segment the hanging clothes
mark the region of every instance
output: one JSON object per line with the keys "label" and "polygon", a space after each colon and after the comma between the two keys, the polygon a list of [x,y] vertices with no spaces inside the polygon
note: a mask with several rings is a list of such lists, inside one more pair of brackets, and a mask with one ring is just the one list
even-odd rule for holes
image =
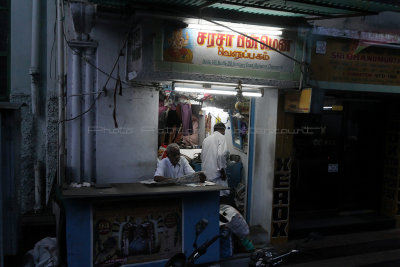
{"label": "hanging clothes", "polygon": [[181,104],[179,103],[175,105],[177,106],[175,107],[177,115],[181,124],[182,121],[182,117]]}
{"label": "hanging clothes", "polygon": [[192,118],[192,114],[191,105],[189,104],[180,104],[181,114],[183,130],[183,135],[186,136],[187,136],[194,132],[193,131]]}
{"label": "hanging clothes", "polygon": [[192,121],[193,129],[193,133],[187,136],[183,136],[183,140],[185,144],[186,145],[191,146],[195,146],[199,145],[198,141],[199,135],[198,131],[199,129],[199,124],[198,119],[196,116],[192,115]]}
{"label": "hanging clothes", "polygon": [[181,122],[179,117],[177,113],[177,109],[174,103],[169,105],[169,110],[167,111],[167,115],[166,132],[165,141],[167,145],[171,143],[175,140],[177,134],[177,130],[180,126]]}
{"label": "hanging clothes", "polygon": [[207,116],[206,114],[205,123],[205,129],[206,135],[209,134],[211,134],[211,115],[209,112]]}
{"label": "hanging clothes", "polygon": [[164,101],[159,101],[158,119],[158,128],[160,129],[164,129],[166,127],[167,121],[167,113],[168,107],[164,105]]}
{"label": "hanging clothes", "polygon": [[167,126],[168,130],[169,130],[175,126],[179,126],[180,125],[180,121],[178,116],[176,110],[170,110],[168,111],[167,120]]}

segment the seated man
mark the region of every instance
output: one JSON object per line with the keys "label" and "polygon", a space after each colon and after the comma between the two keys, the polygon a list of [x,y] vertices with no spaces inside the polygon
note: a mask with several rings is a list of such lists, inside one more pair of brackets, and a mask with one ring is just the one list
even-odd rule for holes
{"label": "seated man", "polygon": [[[167,157],[163,159],[158,163],[156,171],[154,175],[154,180],[157,182],[162,182],[173,181],[175,180],[170,178],[179,178],[189,174],[194,174],[195,172],[188,162],[185,158],[180,156],[180,150],[179,146],[175,143],[170,143],[167,147],[166,151]],[[204,182],[206,177],[202,174],[200,174],[200,182]]]}

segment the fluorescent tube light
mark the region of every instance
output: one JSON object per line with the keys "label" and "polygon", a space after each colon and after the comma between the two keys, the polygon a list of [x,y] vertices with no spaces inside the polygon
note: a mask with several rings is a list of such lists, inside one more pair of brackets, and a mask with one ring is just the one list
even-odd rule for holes
{"label": "fluorescent tube light", "polygon": [[[208,94],[223,95],[231,95],[235,96],[237,93],[236,91],[232,90],[233,91],[227,90],[205,89],[201,88],[197,88],[179,87],[175,87],[175,91],[181,92],[196,93]],[[260,97],[262,96],[261,92],[250,92],[242,91],[243,96],[254,97]]]}
{"label": "fluorescent tube light", "polygon": [[226,26],[236,31],[241,32],[245,34],[263,34],[277,36],[282,36],[282,28],[271,27],[265,26],[245,24],[234,23],[219,21],[214,21],[220,25],[218,25],[208,21],[202,20],[189,20],[188,23],[188,28],[203,30],[216,31],[226,32],[232,31],[227,28],[222,26],[221,25]]}
{"label": "fluorescent tube light", "polygon": [[243,96],[254,97],[262,97],[262,93],[260,92],[243,92],[242,90],[242,94]]}

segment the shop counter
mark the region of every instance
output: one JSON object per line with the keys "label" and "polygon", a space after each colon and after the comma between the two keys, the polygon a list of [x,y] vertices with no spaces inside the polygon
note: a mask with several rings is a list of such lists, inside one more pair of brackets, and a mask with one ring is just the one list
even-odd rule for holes
{"label": "shop counter", "polygon": [[[182,252],[188,257],[193,250],[193,244],[195,240],[195,224],[205,218],[208,222],[208,226],[198,238],[197,243],[201,244],[219,233],[219,191],[227,188],[219,185],[192,187],[174,184],[166,185],[147,185],[139,183],[130,183],[128,184],[110,184],[108,188],[83,187],[79,188],[70,188],[62,192],[66,216],[67,261],[69,266],[95,267],[110,266],[114,264],[120,264],[124,266],[164,266],[166,260],[177,253]],[[214,262],[219,260],[219,242],[215,242],[196,263]]]}

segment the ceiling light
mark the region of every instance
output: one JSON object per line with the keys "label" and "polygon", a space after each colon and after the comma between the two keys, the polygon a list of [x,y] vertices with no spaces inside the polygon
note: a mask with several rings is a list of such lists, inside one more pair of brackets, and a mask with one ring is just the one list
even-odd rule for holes
{"label": "ceiling light", "polygon": [[[234,96],[238,93],[236,91],[232,90],[209,89],[200,88],[184,87],[175,86],[175,91],[181,92],[196,93],[208,94],[221,95],[230,95]],[[248,92],[244,91],[242,92],[243,96],[254,97],[261,97],[263,93],[259,92]]]}
{"label": "ceiling light", "polygon": [[277,36],[282,36],[282,28],[271,27],[265,26],[245,24],[233,23],[221,21],[215,21],[217,24],[205,20],[199,19],[193,19],[185,21],[188,23],[188,28],[195,29],[213,31],[230,32],[231,30],[227,28],[230,28],[236,32],[240,32],[246,34],[263,34]]}

